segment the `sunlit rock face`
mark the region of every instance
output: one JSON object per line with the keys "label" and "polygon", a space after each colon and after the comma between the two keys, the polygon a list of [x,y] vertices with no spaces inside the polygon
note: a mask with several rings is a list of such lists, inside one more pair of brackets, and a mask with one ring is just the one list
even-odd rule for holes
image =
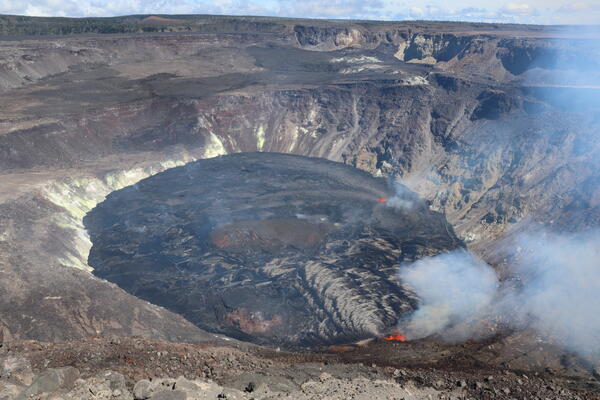
{"label": "sunlit rock face", "polygon": [[242,153],[195,162],[169,170],[112,194],[86,217],[85,222],[94,244],[89,259],[95,274],[117,284],[132,294],[181,314],[201,328],[264,344],[294,346],[332,343],[382,334],[394,326],[400,316],[412,310],[416,299],[397,281],[396,270],[399,262],[439,253],[462,245],[442,215],[429,210],[416,196],[404,209],[394,208],[381,200],[393,195],[387,181],[346,165],[319,159],[272,153]]}

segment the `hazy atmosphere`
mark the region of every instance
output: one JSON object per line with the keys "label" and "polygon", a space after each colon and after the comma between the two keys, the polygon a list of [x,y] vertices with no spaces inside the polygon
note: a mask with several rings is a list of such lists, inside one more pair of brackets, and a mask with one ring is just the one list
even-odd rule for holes
{"label": "hazy atmosphere", "polygon": [[439,0],[431,0],[423,2],[414,2],[402,0],[354,0],[344,1],[336,0],[325,2],[314,0],[299,1],[295,0],[157,0],[152,1],[130,0],[116,1],[104,0],[3,0],[0,3],[0,13],[34,16],[96,17],[135,14],[214,14],[237,15],[259,15],[284,17],[389,20],[434,20],[490,22],[533,24],[597,24],[600,20],[600,2],[596,0],[569,1],[561,0],[530,0],[520,1],[484,0],[459,0],[451,2]]}

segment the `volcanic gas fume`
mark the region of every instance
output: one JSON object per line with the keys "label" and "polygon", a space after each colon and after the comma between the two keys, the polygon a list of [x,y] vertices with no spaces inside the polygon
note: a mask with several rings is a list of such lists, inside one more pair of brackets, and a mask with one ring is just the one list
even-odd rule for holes
{"label": "volcanic gas fume", "polygon": [[539,230],[534,233],[519,234],[512,242],[508,251],[513,255],[511,273],[520,278],[520,284],[506,283],[499,285],[493,269],[478,258],[463,250],[426,258],[400,267],[400,278],[413,289],[420,300],[418,308],[411,314],[400,321],[400,330],[410,338],[417,338],[443,332],[446,338],[453,341],[491,333],[479,330],[478,320],[491,319],[500,320],[517,329],[533,327],[548,340],[566,348],[593,362],[600,360],[600,320],[598,313],[600,306],[600,232],[592,231],[574,234],[560,234]]}
{"label": "volcanic gas fume", "polygon": [[404,185],[398,182],[394,182],[394,194],[391,198],[383,200],[387,205],[394,208],[406,211],[409,211],[416,207],[419,204],[420,200],[417,194],[411,191]]}
{"label": "volcanic gas fume", "polygon": [[527,233],[518,236],[515,242],[515,260],[514,273],[521,277],[523,283],[520,289],[508,292],[502,299],[503,312],[519,325],[530,324],[548,337],[589,360],[600,361],[600,318],[598,314],[600,307],[600,231],[590,231],[567,234],[539,231],[534,234]]}
{"label": "volcanic gas fume", "polygon": [[424,337],[441,331],[452,326],[462,323],[475,316],[490,305],[498,287],[498,280],[493,269],[475,256],[464,250],[462,250],[423,259],[400,267],[400,278],[411,287],[419,297],[420,301],[417,310],[406,319],[401,322],[402,331],[411,339]]}
{"label": "volcanic gas fume", "polygon": [[179,313],[202,328],[258,343],[290,345],[327,344],[378,336],[391,332],[399,317],[413,310],[417,299],[399,283],[396,272],[399,259],[409,261],[451,250],[461,245],[442,215],[430,210],[416,198],[411,211],[387,206],[380,199],[390,197],[391,191],[385,180],[348,166],[320,159],[270,153],[244,153],[195,162],[160,174],[112,194],[85,218],[94,245],[89,258],[95,274],[115,283],[135,295]]}

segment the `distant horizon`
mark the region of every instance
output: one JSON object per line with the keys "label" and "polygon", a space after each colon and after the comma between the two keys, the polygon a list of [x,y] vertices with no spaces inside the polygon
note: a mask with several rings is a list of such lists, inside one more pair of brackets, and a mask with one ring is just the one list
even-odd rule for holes
{"label": "distant horizon", "polygon": [[379,20],[375,19],[355,18],[296,17],[286,16],[263,15],[241,14],[222,14],[200,13],[179,14],[157,13],[146,13],[124,14],[105,16],[56,16],[13,14],[9,14],[0,12],[0,17],[21,17],[26,18],[55,19],[72,19],[76,20],[91,19],[106,19],[136,17],[149,17],[153,16],[162,17],[173,17],[198,16],[233,18],[256,18],[290,20],[321,21],[358,22],[381,23],[407,23],[411,22],[420,23],[440,23],[463,24],[504,25],[508,26],[512,25],[550,27],[563,28],[597,28],[600,35],[600,22],[595,24],[552,24],[532,23],[510,22],[496,22],[469,20],[418,19]]}
{"label": "distant horizon", "polygon": [[484,23],[563,26],[600,26],[600,0],[527,0],[521,1],[475,0],[455,0],[449,8],[443,0],[429,0],[418,5],[404,0],[331,0],[327,2],[316,0],[172,0],[157,0],[153,1],[129,0],[113,1],[106,0],[0,0],[0,14],[5,15],[36,17],[102,18],[142,15],[202,15],[305,19],[350,20],[391,22],[412,21]]}

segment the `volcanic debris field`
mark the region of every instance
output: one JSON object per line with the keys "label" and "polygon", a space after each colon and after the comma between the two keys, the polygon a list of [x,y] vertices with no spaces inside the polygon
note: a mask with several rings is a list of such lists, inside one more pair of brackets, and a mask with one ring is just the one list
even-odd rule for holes
{"label": "volcanic debris field", "polygon": [[[599,239],[600,211],[600,35],[594,27],[538,26],[413,21],[409,22],[348,21],[197,15],[141,15],[112,18],[60,19],[0,15],[0,399],[430,399],[600,399]],[[452,276],[434,269],[418,287],[406,284],[404,271],[429,271],[450,259],[467,263]],[[404,322],[428,315],[426,335],[414,336],[400,330]],[[481,292],[481,270],[487,274],[487,292]],[[467,314],[452,308],[466,304]]]}

